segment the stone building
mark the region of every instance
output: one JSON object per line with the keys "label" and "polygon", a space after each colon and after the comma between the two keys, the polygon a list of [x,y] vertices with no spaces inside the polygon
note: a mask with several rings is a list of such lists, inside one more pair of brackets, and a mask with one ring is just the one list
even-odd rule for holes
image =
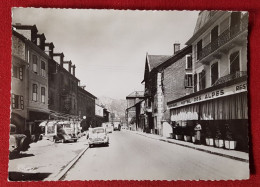
{"label": "stone building", "polygon": [[80,119],[83,119],[81,123],[82,130],[86,130],[95,123],[95,99],[97,99],[96,97],[87,91],[85,90],[83,86],[79,86],[78,89],[77,102],[78,100],[78,115]]}
{"label": "stone building", "polygon": [[174,52],[173,56],[147,55],[145,69],[144,81],[145,83],[146,108],[146,112],[148,124],[147,132],[151,131],[153,133],[168,136],[167,133],[169,134],[171,129],[170,122],[170,116],[169,112],[167,108],[167,102],[189,94],[192,92],[192,60],[191,62],[192,54],[192,50],[191,46],[186,47],[180,51],[180,44],[174,44]]}

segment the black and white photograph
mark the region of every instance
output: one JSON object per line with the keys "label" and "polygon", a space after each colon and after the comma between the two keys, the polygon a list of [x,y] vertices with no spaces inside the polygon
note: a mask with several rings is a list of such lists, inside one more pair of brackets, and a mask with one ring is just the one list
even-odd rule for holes
{"label": "black and white photograph", "polygon": [[248,21],[249,15],[248,11],[190,10],[135,10],[89,9],[27,8],[17,7],[12,9],[12,31],[11,94],[11,101],[8,176],[8,181],[45,181],[140,180],[242,180],[249,179],[249,147],[248,80]]}

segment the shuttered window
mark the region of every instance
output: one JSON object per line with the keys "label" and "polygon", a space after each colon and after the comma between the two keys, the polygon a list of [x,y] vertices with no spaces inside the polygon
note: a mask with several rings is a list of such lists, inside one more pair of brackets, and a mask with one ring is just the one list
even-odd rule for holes
{"label": "shuttered window", "polygon": [[12,109],[22,109],[23,111],[24,107],[24,101],[23,96],[14,94],[12,94],[12,99],[11,103],[12,105]]}
{"label": "shuttered window", "polygon": [[33,101],[37,101],[37,93],[38,89],[37,91],[38,87],[37,89],[37,84],[33,84],[32,87],[33,88],[32,91],[32,99]]}

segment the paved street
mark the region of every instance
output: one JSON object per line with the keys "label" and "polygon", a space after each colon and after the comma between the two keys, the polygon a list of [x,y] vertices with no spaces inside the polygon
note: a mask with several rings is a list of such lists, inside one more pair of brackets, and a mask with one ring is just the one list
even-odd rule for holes
{"label": "paved street", "polygon": [[249,167],[248,163],[234,160],[210,154],[184,147],[155,140],[125,131],[117,131],[110,134],[110,147],[96,147],[88,149],[74,166],[69,171],[63,178],[63,180],[117,180],[115,179],[130,180],[182,180],[187,179],[192,180],[196,179],[209,180],[221,180],[247,178],[249,177]]}

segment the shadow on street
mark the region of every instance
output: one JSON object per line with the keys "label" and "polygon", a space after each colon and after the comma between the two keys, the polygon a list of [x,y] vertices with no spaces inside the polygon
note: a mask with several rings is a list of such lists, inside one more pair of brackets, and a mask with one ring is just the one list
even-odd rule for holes
{"label": "shadow on street", "polygon": [[51,173],[31,173],[15,172],[9,172],[9,181],[39,181],[43,180],[48,177]]}
{"label": "shadow on street", "polygon": [[9,160],[14,160],[14,159],[27,157],[36,156],[33,154],[22,153],[20,154],[16,154],[18,155],[12,154],[9,155]]}

